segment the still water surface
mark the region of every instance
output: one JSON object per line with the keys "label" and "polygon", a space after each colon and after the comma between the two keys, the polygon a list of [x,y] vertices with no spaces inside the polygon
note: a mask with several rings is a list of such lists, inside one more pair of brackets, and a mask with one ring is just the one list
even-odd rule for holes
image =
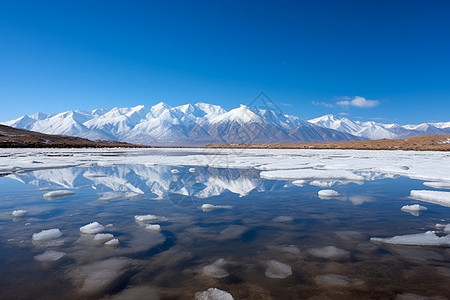
{"label": "still water surface", "polygon": [[[417,216],[401,211],[403,205],[419,203],[408,198],[410,190],[423,188],[422,181],[398,177],[358,183],[338,183],[331,187],[342,195],[331,199],[320,199],[317,194],[321,187],[311,185],[295,186],[291,181],[263,180],[257,170],[194,167],[116,165],[67,168],[20,173],[0,178],[0,267],[0,299],[194,299],[195,293],[213,287],[229,292],[236,299],[395,299],[410,294],[432,297],[450,297],[450,249],[443,247],[412,247],[377,244],[370,241],[370,237],[387,237],[435,230],[435,223],[450,223],[449,208],[427,203],[420,203],[429,209]],[[105,245],[103,241],[94,241],[94,235],[80,233],[79,227],[95,221],[104,226],[104,233],[109,233],[119,240],[119,247]],[[62,236],[44,241],[32,241],[33,234],[49,229],[59,229]],[[44,198],[46,192],[62,189],[73,191],[73,196]],[[134,216],[151,214],[160,217],[151,221],[137,222]],[[24,217],[12,217],[12,210],[26,210]],[[159,231],[144,228],[149,223],[161,225]],[[202,211],[203,203],[220,207]]]}

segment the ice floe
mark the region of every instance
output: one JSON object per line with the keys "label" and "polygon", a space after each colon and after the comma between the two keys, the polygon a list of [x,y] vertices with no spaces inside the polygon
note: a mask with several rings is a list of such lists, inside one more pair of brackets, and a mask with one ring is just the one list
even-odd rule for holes
{"label": "ice floe", "polygon": [[104,245],[112,247],[118,247],[120,244],[119,240],[117,238],[113,238],[115,239],[112,239],[104,243]]}
{"label": "ice floe", "polygon": [[297,186],[302,187],[306,185],[307,181],[305,180],[296,180],[292,181],[292,184]]}
{"label": "ice floe", "polygon": [[411,205],[405,205],[401,207],[401,210],[405,212],[407,212],[415,216],[418,216],[421,211],[423,211],[427,210],[427,207],[419,205],[420,204],[415,204]]}
{"label": "ice floe", "polygon": [[45,193],[43,196],[46,199],[53,199],[65,197],[70,196],[74,194],[74,192],[69,190],[55,190],[57,191],[53,191]]}
{"label": "ice floe", "polygon": [[426,186],[427,186],[440,189],[450,189],[450,182],[426,182],[422,183]]}
{"label": "ice floe", "polygon": [[52,250],[48,250],[41,254],[34,256],[34,259],[38,261],[45,262],[49,262],[56,261],[62,258],[67,253]]}
{"label": "ice floe", "polygon": [[343,249],[338,248],[334,246],[324,246],[326,247],[314,248],[308,249],[307,251],[310,255],[321,258],[332,259],[339,259],[344,258],[349,256],[349,252]]}
{"label": "ice floe", "polygon": [[90,223],[79,228],[80,231],[85,234],[96,234],[104,231],[104,226],[95,221],[95,222]]}
{"label": "ice floe", "polygon": [[43,230],[42,231],[38,233],[34,233],[32,236],[32,240],[35,241],[44,241],[56,239],[62,236],[62,234],[60,230],[56,228],[55,229]]}
{"label": "ice floe", "polygon": [[94,236],[93,240],[99,242],[104,243],[113,239],[114,237],[114,235],[113,234],[105,233],[98,233]]}
{"label": "ice floe", "polygon": [[322,190],[318,191],[318,193],[319,197],[328,198],[330,198],[340,196],[340,195],[337,191],[330,189],[324,189],[326,190]]}
{"label": "ice floe", "polygon": [[15,210],[12,212],[12,216],[15,218],[19,218],[24,217],[27,213],[27,211],[25,210]]}
{"label": "ice floe", "polygon": [[396,245],[421,246],[450,246],[450,236],[438,236],[435,231],[426,231],[428,232],[415,234],[397,236],[386,238],[376,238],[374,237],[369,240],[373,242],[382,243]]}
{"label": "ice floe", "polygon": [[314,281],[318,284],[323,286],[336,287],[352,287],[359,286],[363,284],[363,281],[358,279],[348,277],[343,275],[333,274],[322,274],[324,275],[319,275],[314,278]]}
{"label": "ice floe", "polygon": [[[445,152],[415,151],[338,150],[290,149],[244,149],[237,151],[230,149],[215,149],[213,154],[210,149],[169,149],[174,153],[181,155],[161,155],[150,149],[146,150],[138,149],[121,149],[120,155],[107,156],[103,153],[117,151],[113,149],[32,149],[26,152],[9,149],[4,149],[4,154],[0,159],[0,173],[17,172],[24,170],[32,170],[79,166],[91,166],[93,161],[116,166],[122,164],[125,156],[128,164],[134,165],[151,166],[166,165],[174,167],[193,167],[208,166],[220,168],[226,167],[244,169],[256,168],[262,170],[261,174],[262,178],[294,180],[331,180],[354,181],[372,180],[372,173],[378,176],[402,176],[429,181],[435,181],[450,182],[450,170],[449,157]],[[33,160],[40,160],[39,164],[32,163]],[[46,155],[51,151],[52,156]],[[88,155],[90,160],[85,160]]]}
{"label": "ice floe", "polygon": [[208,204],[204,204],[199,208],[205,212],[210,211],[216,209],[232,209],[232,206],[228,205],[218,205]]}
{"label": "ice floe", "polygon": [[135,215],[134,218],[137,223],[142,226],[146,226],[148,224],[146,223],[155,222],[163,222],[168,221],[168,218],[161,216],[154,215],[148,214],[150,215]]}
{"label": "ice floe", "polygon": [[223,268],[226,264],[226,263],[225,259],[221,258],[219,258],[213,263],[209,265],[203,267],[202,270],[204,274],[215,278],[223,278],[229,276],[229,273]]}
{"label": "ice floe", "polygon": [[196,171],[196,169],[194,168],[189,168],[188,172],[189,171],[191,173],[195,173]]}
{"label": "ice floe", "polygon": [[450,207],[450,192],[439,191],[421,190],[411,190],[410,193],[410,197],[414,199],[422,201],[440,205]]}
{"label": "ice floe", "polygon": [[263,178],[267,179],[288,180],[333,180],[356,181],[364,181],[364,177],[361,176],[349,171],[341,170],[330,170],[308,169],[297,169],[293,170],[286,170],[264,171],[259,174]]}
{"label": "ice floe", "polygon": [[159,232],[161,230],[161,226],[158,224],[148,224],[145,226],[145,230],[152,232]]}
{"label": "ice floe", "polygon": [[290,266],[288,265],[275,260],[272,260],[267,263],[267,268],[265,272],[265,275],[270,278],[282,279],[292,275],[292,270]]}
{"label": "ice floe", "polygon": [[195,299],[198,300],[234,300],[233,296],[229,293],[225,291],[215,288],[210,288],[206,291],[200,292],[195,293]]}
{"label": "ice floe", "polygon": [[180,171],[177,169],[172,169],[170,172],[173,174],[178,174]]}

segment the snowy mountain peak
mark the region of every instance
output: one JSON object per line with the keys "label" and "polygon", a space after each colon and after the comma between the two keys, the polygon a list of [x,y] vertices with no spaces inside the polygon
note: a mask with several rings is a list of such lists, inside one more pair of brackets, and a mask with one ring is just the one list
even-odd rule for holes
{"label": "snowy mountain peak", "polygon": [[[370,139],[378,139],[389,138],[387,139],[409,137],[418,135],[437,134],[450,134],[450,128],[446,128],[444,124],[446,123],[424,123],[417,125],[407,125],[401,126],[397,124],[389,124],[379,123],[372,121],[352,121],[346,118],[332,115],[327,115],[309,120],[309,122],[318,126],[335,130]],[[439,124],[440,127],[436,125]]]}
{"label": "snowy mountain peak", "polygon": [[77,136],[94,140],[114,140],[135,143],[154,145],[198,145],[216,143],[257,143],[331,141],[366,139],[399,138],[422,134],[450,134],[450,122],[432,123],[402,126],[395,124],[384,124],[371,121],[363,122],[350,120],[346,118],[332,115],[327,115],[313,119],[307,122],[296,116],[285,115],[277,111],[243,105],[227,111],[220,106],[201,102],[194,104],[188,104],[172,107],[163,102],[149,107],[139,105],[132,107],[116,107],[108,110],[104,109],[97,109],[87,112],[78,110],[62,112],[57,114],[47,114],[39,113],[29,116],[25,116],[2,123],[5,125],[44,133]]}

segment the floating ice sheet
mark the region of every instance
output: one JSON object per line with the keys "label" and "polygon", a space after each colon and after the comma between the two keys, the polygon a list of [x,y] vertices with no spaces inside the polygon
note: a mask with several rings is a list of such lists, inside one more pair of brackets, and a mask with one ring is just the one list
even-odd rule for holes
{"label": "floating ice sheet", "polygon": [[234,300],[233,296],[229,293],[219,289],[215,288],[210,288],[206,291],[200,292],[195,293],[195,299],[198,300]]}
{"label": "floating ice sheet", "polygon": [[148,224],[145,226],[145,230],[152,232],[159,232],[161,230],[161,226],[158,224]]}
{"label": "floating ice sheet", "polygon": [[150,215],[135,215],[134,217],[136,222],[143,226],[150,222],[163,222],[168,221],[168,218],[161,216],[154,215],[148,214]]}
{"label": "floating ice sheet", "polygon": [[69,190],[55,190],[57,191],[53,191],[45,193],[43,196],[46,199],[53,199],[65,197],[70,196],[74,194],[74,192]]}
{"label": "floating ice sheet", "polygon": [[270,278],[282,279],[292,275],[292,270],[290,266],[288,265],[275,260],[272,260],[267,263],[267,267],[268,266],[266,270],[265,275]]}
{"label": "floating ice sheet", "polygon": [[95,221],[79,228],[80,231],[85,234],[96,234],[101,232],[104,231],[104,227],[102,225]]}
{"label": "floating ice sheet", "polygon": [[298,169],[294,170],[285,170],[265,171],[261,172],[260,177],[267,179],[290,180],[333,180],[356,181],[364,181],[364,177],[357,175],[352,172],[343,170],[329,170],[307,169]]}
{"label": "floating ice sheet", "polygon": [[44,241],[56,239],[62,236],[62,234],[60,230],[58,229],[51,229],[47,230],[42,230],[42,231],[38,233],[34,233],[32,236],[32,240],[35,241]]}
{"label": "floating ice sheet", "polygon": [[199,208],[202,210],[206,212],[209,211],[216,209],[232,209],[232,206],[228,205],[218,205],[208,204],[204,204]]}
{"label": "floating ice sheet", "polygon": [[440,189],[450,189],[450,182],[426,182],[422,183],[426,186],[427,186]]}
{"label": "floating ice sheet", "polygon": [[324,189],[326,190],[322,190],[318,191],[318,193],[319,197],[330,198],[340,196],[340,195],[337,191],[330,189]]}
{"label": "floating ice sheet", "polygon": [[25,210],[15,210],[12,212],[12,216],[15,218],[19,218],[24,217],[27,213],[27,211]]}
{"label": "floating ice sheet", "polygon": [[411,198],[422,201],[440,205],[450,207],[450,192],[439,191],[423,190],[411,190],[410,193]]}
{"label": "floating ice sheet", "polygon": [[119,240],[117,238],[113,238],[115,239],[112,239],[104,243],[107,246],[114,247],[118,247],[120,244]]}
{"label": "floating ice sheet", "polygon": [[429,232],[415,234],[396,236],[388,238],[371,238],[370,240],[373,242],[377,242],[381,243],[397,245],[420,246],[450,246],[450,236],[443,236],[441,237],[437,235],[435,231],[427,231]]}
{"label": "floating ice sheet", "polygon": [[297,186],[302,187],[306,185],[307,181],[305,180],[296,180],[292,181],[292,184]]}
{"label": "floating ice sheet", "polygon": [[104,243],[113,239],[114,237],[114,235],[113,234],[105,233],[98,233],[94,236],[93,240],[99,242]]}
{"label": "floating ice sheet", "polygon": [[406,205],[401,208],[402,211],[410,213],[416,216],[418,216],[420,212],[420,211],[424,211],[427,210],[427,207],[419,205],[420,204],[416,204],[412,205]]}

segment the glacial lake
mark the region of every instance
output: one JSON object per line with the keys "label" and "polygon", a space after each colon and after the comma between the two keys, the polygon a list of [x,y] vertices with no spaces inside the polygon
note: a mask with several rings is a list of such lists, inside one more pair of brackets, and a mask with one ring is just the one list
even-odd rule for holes
{"label": "glacial lake", "polygon": [[[39,150],[3,151],[0,160],[0,254],[0,299],[196,299],[206,295],[199,293],[212,288],[227,292],[236,299],[429,299],[450,299],[450,240],[443,226],[450,223],[450,207],[443,205],[449,193],[449,155],[444,153],[361,151],[280,151],[206,152],[202,150],[97,150]],[[411,191],[439,191],[438,200],[426,195],[413,199]],[[413,244],[390,242],[385,238],[419,235],[405,239]],[[427,210],[401,210],[403,206],[416,204]],[[334,190],[337,195],[318,196],[322,190]],[[422,235],[431,231],[431,240]]]}

